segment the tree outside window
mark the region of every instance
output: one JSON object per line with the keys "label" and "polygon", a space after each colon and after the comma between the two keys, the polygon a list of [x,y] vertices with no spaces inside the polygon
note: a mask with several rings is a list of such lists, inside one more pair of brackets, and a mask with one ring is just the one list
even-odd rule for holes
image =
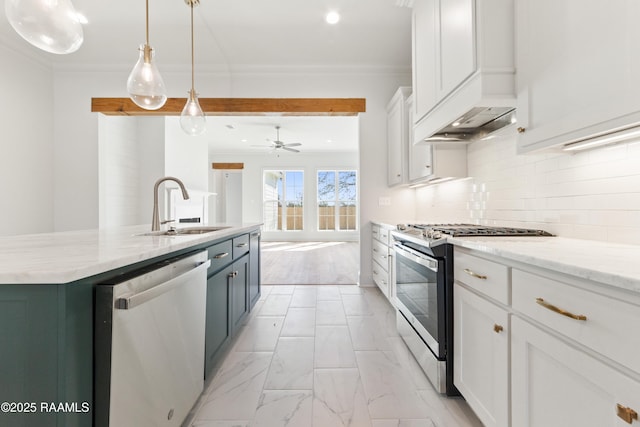
{"label": "tree outside window", "polygon": [[318,230],[357,230],[357,178],[356,171],[350,170],[345,171],[327,170],[320,170],[317,175],[317,186],[318,226]]}

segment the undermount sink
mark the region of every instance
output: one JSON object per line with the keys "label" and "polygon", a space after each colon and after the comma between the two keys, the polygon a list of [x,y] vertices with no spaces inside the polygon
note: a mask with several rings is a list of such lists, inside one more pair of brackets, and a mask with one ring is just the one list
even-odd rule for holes
{"label": "undermount sink", "polygon": [[192,227],[180,228],[158,231],[154,231],[146,233],[139,234],[138,236],[181,236],[203,234],[209,233],[221,230],[230,228],[230,226],[203,226],[199,227]]}

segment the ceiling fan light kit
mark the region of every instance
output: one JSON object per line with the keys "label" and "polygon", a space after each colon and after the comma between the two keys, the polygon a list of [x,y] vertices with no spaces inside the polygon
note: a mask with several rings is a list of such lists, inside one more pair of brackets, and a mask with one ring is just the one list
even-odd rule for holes
{"label": "ceiling fan light kit", "polygon": [[297,153],[301,151],[292,148],[290,147],[299,146],[303,145],[300,143],[292,143],[286,144],[280,140],[279,135],[279,131],[280,127],[279,125],[274,128],[276,128],[277,136],[275,141],[272,141],[272,146],[274,150],[282,149],[288,151]]}

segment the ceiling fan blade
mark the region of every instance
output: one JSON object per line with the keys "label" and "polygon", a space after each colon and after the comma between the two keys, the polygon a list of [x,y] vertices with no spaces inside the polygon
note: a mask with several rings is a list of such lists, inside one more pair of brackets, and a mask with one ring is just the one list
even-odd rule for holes
{"label": "ceiling fan blade", "polygon": [[287,146],[282,146],[282,149],[292,152],[296,152],[297,153],[301,151],[294,149],[290,148]]}
{"label": "ceiling fan blade", "polygon": [[287,144],[284,144],[284,146],[289,147],[297,146],[301,146],[303,144],[299,143],[291,143]]}

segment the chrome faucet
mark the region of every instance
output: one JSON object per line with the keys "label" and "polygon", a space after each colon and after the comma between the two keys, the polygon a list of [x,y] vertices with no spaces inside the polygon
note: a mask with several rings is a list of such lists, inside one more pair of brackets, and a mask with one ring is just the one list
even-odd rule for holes
{"label": "chrome faucet", "polygon": [[182,181],[177,178],[168,176],[157,180],[154,186],[154,201],[153,206],[152,231],[160,231],[160,225],[158,203],[158,189],[160,184],[165,181],[170,180],[175,182],[179,185],[182,192],[183,198],[185,200],[189,199],[189,195]]}

